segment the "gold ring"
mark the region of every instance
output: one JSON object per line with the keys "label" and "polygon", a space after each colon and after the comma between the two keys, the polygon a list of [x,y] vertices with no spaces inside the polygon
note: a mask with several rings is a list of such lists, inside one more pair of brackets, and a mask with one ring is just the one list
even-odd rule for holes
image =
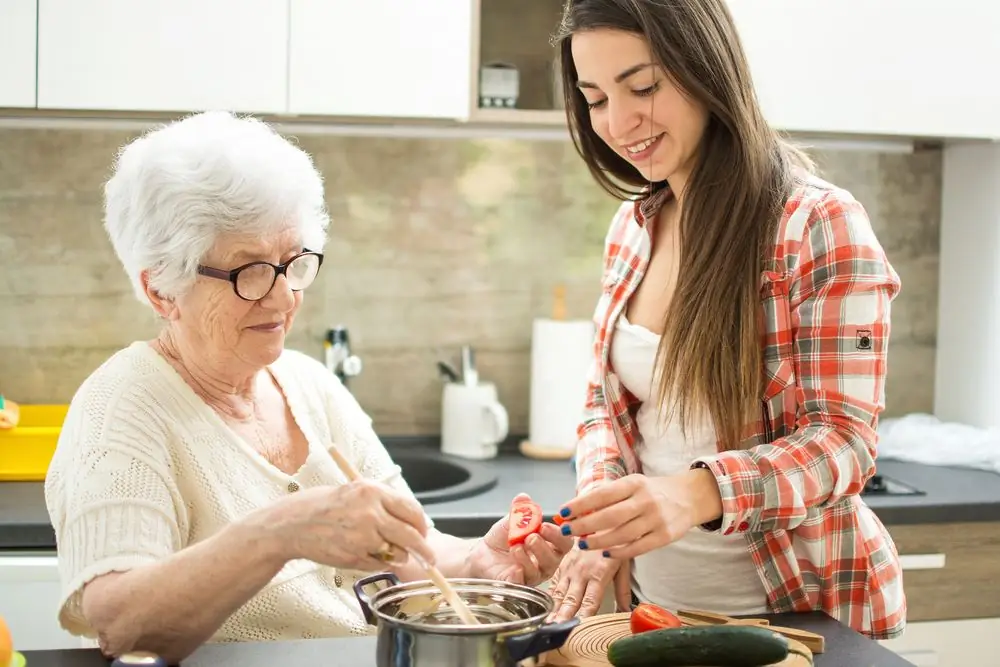
{"label": "gold ring", "polygon": [[396,557],[393,546],[388,541],[384,541],[377,551],[370,554],[373,557],[384,562],[390,562],[394,561]]}

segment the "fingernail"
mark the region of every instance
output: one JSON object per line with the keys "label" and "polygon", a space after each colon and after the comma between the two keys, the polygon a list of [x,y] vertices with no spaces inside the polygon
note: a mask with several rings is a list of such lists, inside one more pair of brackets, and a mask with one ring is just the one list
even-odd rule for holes
{"label": "fingernail", "polygon": [[567,507],[563,507],[560,511],[560,515],[565,518],[570,516],[570,509]]}
{"label": "fingernail", "polygon": [[561,531],[563,535],[567,536],[571,534],[571,528],[569,524],[563,524],[561,528]]}
{"label": "fingernail", "polygon": [[603,557],[608,558],[612,557],[611,556],[610,552],[606,550],[602,552]]}
{"label": "fingernail", "polygon": [[585,540],[580,540],[579,543],[579,548],[584,550],[588,548],[587,543]]}

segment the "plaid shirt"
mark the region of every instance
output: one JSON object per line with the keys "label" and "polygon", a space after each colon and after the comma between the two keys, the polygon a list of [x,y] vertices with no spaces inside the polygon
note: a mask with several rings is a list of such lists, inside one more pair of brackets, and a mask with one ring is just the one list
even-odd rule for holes
{"label": "plaid shirt", "polygon": [[[905,626],[906,604],[898,555],[890,536],[859,494],[875,470],[877,416],[883,408],[891,303],[901,284],[875,236],[864,208],[847,192],[812,176],[802,175],[786,203],[773,252],[773,262],[761,277],[760,294],[766,331],[763,339],[766,375],[759,419],[745,426],[744,448],[697,459],[691,465],[709,469],[718,481],[723,507],[722,520],[702,529],[745,534],[750,554],[764,583],[770,608],[775,612],[821,610],[858,631],[877,639],[899,636]],[[640,435],[633,417],[637,401],[619,382],[608,356],[616,322],[649,265],[652,228],[645,226],[671,194],[665,189],[643,199],[623,203],[612,222],[605,244],[603,288],[594,316],[597,331],[584,418],[578,429],[577,472],[579,493],[601,483],[642,471],[635,450]]]}

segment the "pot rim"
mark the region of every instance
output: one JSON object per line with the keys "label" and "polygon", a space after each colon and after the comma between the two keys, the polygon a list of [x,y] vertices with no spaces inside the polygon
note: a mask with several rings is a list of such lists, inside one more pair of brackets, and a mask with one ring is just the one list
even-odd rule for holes
{"label": "pot rim", "polygon": [[436,585],[429,579],[414,580],[391,585],[371,595],[368,603],[372,611],[382,622],[429,634],[458,635],[516,634],[520,631],[531,629],[545,624],[545,620],[554,607],[554,601],[547,592],[534,587],[497,580],[478,578],[448,578],[447,581],[455,587],[456,591],[472,588],[494,593],[505,590],[520,592],[522,598],[534,599],[545,607],[545,611],[536,615],[514,621],[507,621],[474,625],[430,625],[399,618],[385,613],[381,609],[389,597],[417,589],[438,590]]}

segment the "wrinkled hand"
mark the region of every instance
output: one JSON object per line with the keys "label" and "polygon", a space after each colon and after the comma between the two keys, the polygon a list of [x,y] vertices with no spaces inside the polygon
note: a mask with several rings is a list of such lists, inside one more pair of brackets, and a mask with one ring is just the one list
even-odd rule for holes
{"label": "wrinkled hand", "polygon": [[630,571],[629,562],[605,557],[599,552],[574,549],[566,556],[551,580],[548,591],[554,602],[554,612],[548,617],[551,622],[560,622],[568,620],[576,615],[583,617],[594,615],[600,607],[606,588],[614,578],[615,584],[615,597],[617,608],[622,611],[630,609],[631,600]]}
{"label": "wrinkled hand", "polygon": [[419,553],[430,563],[435,563],[434,554],[425,540],[428,532],[424,514],[418,504],[387,486],[371,480],[359,480],[340,486],[327,486],[305,490],[285,498],[267,511],[260,523],[288,559],[302,558],[330,566],[368,571],[385,570],[386,563],[373,556],[386,542],[396,546],[396,562],[405,562],[409,550]]}
{"label": "wrinkled hand", "polygon": [[669,477],[650,477],[640,474],[630,475],[597,487],[567,503],[570,518],[562,527],[568,527],[571,534],[580,538],[579,548],[603,554],[607,558],[628,560],[673,542],[685,535],[690,529],[721,515],[721,502],[714,478],[708,470],[697,469]]}
{"label": "wrinkled hand", "polygon": [[[572,549],[573,541],[571,537],[564,536],[556,526],[550,523],[543,523],[541,531],[528,537],[523,545],[507,546],[509,514],[494,524],[485,537],[474,546],[470,555],[470,569],[473,577],[492,579],[527,585],[535,585],[549,578],[559,566],[566,554]],[[514,500],[529,499],[526,494],[519,494]]]}

